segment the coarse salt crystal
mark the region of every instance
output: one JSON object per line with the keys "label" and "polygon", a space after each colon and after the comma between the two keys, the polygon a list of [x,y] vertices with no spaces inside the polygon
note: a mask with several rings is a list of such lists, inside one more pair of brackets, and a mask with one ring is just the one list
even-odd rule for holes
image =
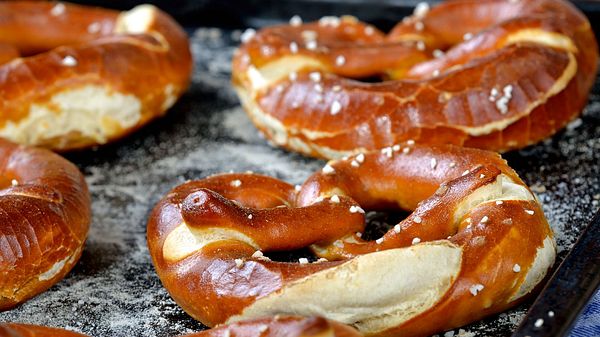
{"label": "coarse salt crystal", "polygon": [[255,29],[249,28],[245,30],[240,37],[240,39],[242,43],[246,43],[250,41],[251,39],[255,37],[256,33]]}
{"label": "coarse salt crystal", "polygon": [[62,59],[61,64],[65,66],[72,67],[77,65],[78,63],[76,59],[72,56],[68,55]]}
{"label": "coarse salt crystal", "polygon": [[336,171],[335,170],[331,165],[327,164],[323,167],[322,172],[326,174],[330,174]]}
{"label": "coarse salt crystal", "polygon": [[426,16],[430,9],[430,7],[428,3],[426,2],[419,2],[415,7],[414,12],[413,10],[413,15],[418,18],[422,18]]}
{"label": "coarse salt crystal", "polygon": [[300,16],[296,15],[295,15],[291,17],[289,21],[290,25],[297,27],[298,26],[302,25],[303,21]]}
{"label": "coarse salt crystal", "polygon": [[295,42],[291,42],[289,46],[291,52],[294,53],[294,54],[298,52],[298,44]]}
{"label": "coarse salt crystal", "polygon": [[321,73],[319,72],[311,72],[309,75],[309,77],[312,81],[317,82],[321,81]]}
{"label": "coarse salt crystal", "polygon": [[469,289],[470,293],[474,296],[477,296],[479,292],[481,292],[484,288],[485,287],[481,284],[473,284]]}
{"label": "coarse salt crystal", "polygon": [[341,111],[342,107],[340,102],[336,100],[332,104],[330,110],[331,115],[335,115],[339,113]]}

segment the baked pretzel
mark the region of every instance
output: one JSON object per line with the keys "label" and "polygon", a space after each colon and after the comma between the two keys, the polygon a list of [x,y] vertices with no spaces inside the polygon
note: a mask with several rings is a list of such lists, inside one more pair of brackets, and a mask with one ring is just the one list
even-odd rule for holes
{"label": "baked pretzel", "polygon": [[127,13],[55,2],[23,1],[2,1],[0,7],[0,136],[23,144],[36,145],[58,150],[68,150],[101,144],[122,137],[159,116],[172,106],[187,87],[191,76],[192,60],[185,32],[170,16],[150,5],[138,6]]}
{"label": "baked pretzel", "polygon": [[62,329],[39,326],[25,324],[11,323],[2,323],[0,326],[0,337],[88,337],[88,336]]}
{"label": "baked pretzel", "polygon": [[[184,337],[223,337],[227,336],[240,337],[256,337],[258,332],[261,337],[307,337],[311,336],[316,337],[320,336],[343,337],[360,337],[362,335],[352,328],[342,324],[321,318],[309,318],[288,316],[283,318],[278,316],[273,318],[268,318],[258,319],[217,327],[213,329],[197,333],[187,335]],[[0,325],[0,337],[87,337],[87,336],[66,330],[25,324],[5,323]]]}
{"label": "baked pretzel", "polygon": [[24,147],[0,139],[0,311],[8,309],[34,296],[47,289],[63,278],[72,268],[80,257],[87,234],[91,216],[89,193],[83,176],[75,166],[61,157],[46,150]]}
{"label": "baked pretzel", "polygon": [[[332,161],[297,188],[277,179],[250,173],[218,175],[180,185],[167,194],[154,208],[148,223],[148,246],[156,269],[163,284],[177,303],[189,314],[208,326],[279,314],[323,317],[353,326],[367,336],[421,336],[463,325],[512,306],[533,290],[545,276],[555,257],[555,245],[552,233],[539,204],[529,189],[497,153],[451,146],[427,147],[410,141],[380,150]],[[398,209],[415,210],[376,241],[365,241],[361,237],[364,227],[364,209]],[[303,258],[297,263],[273,262],[264,253],[310,246],[319,259],[314,264]]]}
{"label": "baked pretzel", "polygon": [[306,318],[302,317],[289,316],[283,317],[276,316],[272,318],[263,318],[245,321],[219,326],[212,329],[184,336],[186,337],[221,337],[225,336],[240,337],[307,337],[311,336],[352,337],[360,337],[362,335],[349,326],[317,317]]}
{"label": "baked pretzel", "polygon": [[[588,20],[572,4],[562,0],[458,0],[445,2],[431,9],[425,4],[418,5],[414,14],[401,22],[388,35],[351,17],[325,17],[317,22],[303,24],[296,16],[289,24],[265,28],[253,35],[251,31],[243,35],[243,42],[233,59],[233,83],[245,109],[256,126],[276,145],[316,157],[335,158],[370,149],[378,149],[411,139],[428,144],[451,144],[500,151],[522,148],[552,135],[577,116],[584,106],[597,70],[598,47]],[[364,83],[354,79],[381,76],[392,80],[379,83]]]}

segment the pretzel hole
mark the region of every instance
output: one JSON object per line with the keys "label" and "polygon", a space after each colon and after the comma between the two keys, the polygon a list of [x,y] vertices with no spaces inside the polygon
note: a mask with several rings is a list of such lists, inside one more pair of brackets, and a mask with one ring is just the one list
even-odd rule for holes
{"label": "pretzel hole", "polygon": [[302,249],[286,251],[277,251],[265,252],[264,255],[273,261],[278,262],[298,262],[304,258],[308,263],[312,263],[318,261],[318,257],[314,254],[307,248],[302,248]]}
{"label": "pretzel hole", "polygon": [[397,209],[399,210],[387,211],[368,211],[366,214],[366,225],[365,230],[362,234],[361,238],[367,241],[373,241],[380,238],[397,224],[401,222],[411,214],[411,211]]}
{"label": "pretzel hole", "polygon": [[362,77],[356,77],[352,78],[352,80],[364,83],[379,83],[384,82],[387,78],[387,76],[383,75],[374,75]]}
{"label": "pretzel hole", "polygon": [[[381,237],[391,229],[411,214],[411,211],[401,210],[392,210],[390,211],[368,211],[365,215],[365,230],[360,234],[362,239],[369,241],[373,241]],[[306,248],[296,250],[263,252],[264,255],[273,261],[280,262],[298,262],[302,259],[306,259],[307,263],[313,263],[318,261],[319,257],[314,254],[310,249]]]}

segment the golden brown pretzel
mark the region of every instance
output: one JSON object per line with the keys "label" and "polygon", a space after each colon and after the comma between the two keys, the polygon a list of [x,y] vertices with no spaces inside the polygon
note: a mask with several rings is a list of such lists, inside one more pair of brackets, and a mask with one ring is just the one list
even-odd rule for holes
{"label": "golden brown pretzel", "polygon": [[59,150],[67,150],[101,144],[122,137],[164,113],[187,88],[191,76],[192,62],[186,34],[170,16],[150,5],[143,5],[122,13],[115,11],[54,2],[24,1],[2,1],[0,5],[0,110],[0,136],[24,144],[37,145]]}
{"label": "golden brown pretzel", "polygon": [[[208,326],[276,314],[326,317],[355,327],[363,334],[371,336],[420,336],[460,326],[514,305],[539,283],[555,260],[555,247],[552,234],[538,202],[512,169],[496,153],[450,146],[428,147],[407,143],[330,162],[298,188],[269,177],[252,174],[225,174],[183,184],[170,191],[155,207],[148,224],[148,245],[159,277],[176,302],[188,313]],[[363,241],[360,234],[365,227],[362,207],[369,209],[414,209],[412,214],[375,241]],[[300,249],[309,245],[317,255],[330,261],[287,263],[269,261],[262,252]]]}
{"label": "golden brown pretzel", "polygon": [[[207,331],[185,335],[185,337],[254,337],[258,336],[263,337],[352,337],[360,337],[362,335],[352,328],[342,324],[321,318],[310,318],[289,316],[283,317],[275,316],[277,317],[251,320],[217,327]],[[87,336],[66,330],[32,325],[13,323],[0,324],[0,337],[85,337]]]}
{"label": "golden brown pretzel", "polygon": [[85,335],[62,329],[39,326],[31,325],[27,324],[11,323],[0,323],[0,337],[88,337]]}
{"label": "golden brown pretzel", "polygon": [[272,318],[264,318],[245,321],[219,326],[209,330],[184,336],[187,337],[224,337],[228,336],[235,337],[307,337],[311,336],[318,337],[324,336],[337,337],[360,337],[362,335],[352,328],[336,322],[317,317],[310,318],[290,316],[282,317],[276,316]]}
{"label": "golden brown pretzel", "polygon": [[[445,2],[429,10],[427,6],[419,6],[414,15],[401,22],[387,35],[350,17],[325,17],[318,22],[302,24],[296,19],[289,24],[262,29],[254,36],[248,33],[233,60],[233,83],[251,120],[276,145],[316,157],[337,158],[355,152],[382,148],[410,139],[429,144],[452,144],[500,151],[521,148],[552,135],[581,113],[596,74],[598,47],[588,20],[572,4],[562,0],[457,0]],[[351,79],[384,75],[394,80],[381,83],[362,83]]]}
{"label": "golden brown pretzel", "polygon": [[61,157],[46,150],[24,147],[0,139],[0,311],[8,309],[42,292],[63,278],[72,268],[80,257],[87,234],[91,216],[89,193],[83,176],[75,166]]}

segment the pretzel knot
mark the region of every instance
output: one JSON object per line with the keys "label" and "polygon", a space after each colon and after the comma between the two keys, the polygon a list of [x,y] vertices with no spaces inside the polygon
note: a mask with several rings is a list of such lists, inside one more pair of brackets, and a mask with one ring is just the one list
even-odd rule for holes
{"label": "pretzel knot", "polygon": [[[570,2],[559,0],[460,0],[447,2],[435,7],[419,6],[414,15],[403,20],[387,35],[351,17],[324,17],[318,22],[303,24],[297,18],[288,24],[265,28],[254,34],[246,34],[233,60],[233,83],[248,114],[256,126],[275,144],[308,155],[327,158],[339,158],[354,152],[381,148],[412,139],[429,144],[452,144],[501,151],[520,148],[539,141],[555,133],[581,112],[596,75],[598,48],[588,20]],[[371,83],[373,76],[391,80],[380,83]],[[368,82],[356,81],[368,77]]]}
{"label": "pretzel knot", "polygon": [[53,2],[23,1],[0,1],[0,85],[1,99],[0,136],[22,144],[42,146],[59,150],[67,150],[102,144],[124,136],[164,113],[187,88],[191,76],[192,60],[186,35],[182,28],[167,14],[150,5],[142,5],[125,12]]}
{"label": "pretzel knot", "polygon": [[[289,316],[282,317],[277,316],[272,318],[265,318],[252,320],[219,327],[209,330],[182,336],[183,337],[250,337],[254,336],[269,337],[357,337],[361,336],[357,331],[345,325],[327,320],[322,318],[309,318]],[[65,330],[40,326],[14,323],[0,323],[0,336],[5,337],[89,337],[89,336]]]}
{"label": "pretzel knot", "polygon": [[[151,215],[148,226],[148,243],[155,267],[164,285],[179,305],[191,315],[208,326],[277,314],[311,316],[321,316],[353,326],[365,335],[386,336],[424,335],[460,326],[513,305],[531,291],[542,280],[555,258],[555,246],[552,234],[538,202],[512,169],[496,153],[450,146],[424,147],[411,142],[330,162],[321,170],[314,174],[299,189],[277,179],[250,173],[217,175],[178,186],[160,201]],[[365,229],[364,210],[395,209],[413,210],[410,215],[376,241],[364,241],[360,234]],[[265,254],[276,251],[300,249],[309,246],[318,258],[314,263],[303,257],[298,263],[271,261]]]}

